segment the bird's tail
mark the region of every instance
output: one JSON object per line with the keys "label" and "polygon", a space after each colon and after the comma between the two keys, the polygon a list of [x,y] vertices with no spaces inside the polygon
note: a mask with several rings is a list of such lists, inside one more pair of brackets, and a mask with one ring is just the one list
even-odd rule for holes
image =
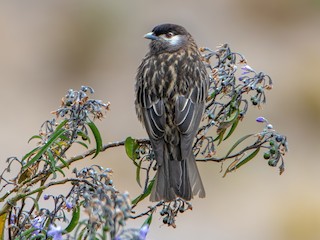
{"label": "bird's tail", "polygon": [[[157,158],[158,167],[155,181],[150,198],[151,201],[171,201],[179,197],[189,201],[193,196],[198,195],[202,198],[205,197],[205,192],[200,176],[193,153],[191,150],[188,159],[181,159],[180,148],[175,147],[174,151],[171,150],[167,144],[164,144],[163,149],[163,155],[161,160]],[[175,152],[175,154],[171,153]]]}

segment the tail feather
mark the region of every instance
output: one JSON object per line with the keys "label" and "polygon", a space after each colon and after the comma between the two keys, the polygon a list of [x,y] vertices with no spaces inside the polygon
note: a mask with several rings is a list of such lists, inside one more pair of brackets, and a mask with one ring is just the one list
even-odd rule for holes
{"label": "tail feather", "polygon": [[[166,144],[163,144],[162,148],[163,152],[161,161],[160,162],[157,158],[157,171],[154,185],[151,193],[150,200],[154,202],[163,200],[166,201],[171,201],[175,199],[176,195],[174,189],[170,187],[170,173],[169,169],[170,161],[170,155],[168,150]],[[156,154],[156,158],[158,157]]]}
{"label": "tail feather", "polygon": [[[175,158],[172,156],[182,156],[176,152],[177,153],[171,154],[172,148],[170,150],[166,143],[163,147],[162,161],[157,161],[158,166],[155,183],[152,190],[150,198],[151,201],[158,201],[162,200],[167,201],[171,201],[178,197],[180,197],[186,200],[190,200],[193,196],[198,195],[202,198],[205,197],[205,192],[200,176],[192,151],[187,159]],[[179,147],[175,147],[175,151],[181,151]]]}
{"label": "tail feather", "polygon": [[175,193],[177,197],[180,197],[186,200],[190,200],[192,197],[192,192],[188,171],[188,164],[187,160],[174,160],[172,158],[169,164],[170,166],[170,186],[173,188]]}
{"label": "tail feather", "polygon": [[192,151],[188,160],[188,172],[192,190],[193,197],[194,196],[198,195],[200,198],[204,198],[206,194],[205,195],[205,190],[202,182],[198,168],[196,164],[196,161],[194,156]]}

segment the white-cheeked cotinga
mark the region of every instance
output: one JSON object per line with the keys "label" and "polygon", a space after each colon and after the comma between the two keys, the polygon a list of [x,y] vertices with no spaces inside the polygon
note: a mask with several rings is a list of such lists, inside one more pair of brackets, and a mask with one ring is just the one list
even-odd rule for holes
{"label": "white-cheeked cotinga", "polygon": [[198,130],[204,109],[208,90],[209,78],[205,65],[202,61],[200,52],[193,38],[183,27],[173,24],[163,24],[156,27],[143,37],[151,40],[149,50],[138,69],[136,80],[136,99],[135,104],[138,117],[145,127],[151,142],[157,164],[156,178],[150,197],[150,201],[171,201],[179,197],[189,201],[194,196],[205,197],[205,191],[198,170],[193,152],[193,142]]}

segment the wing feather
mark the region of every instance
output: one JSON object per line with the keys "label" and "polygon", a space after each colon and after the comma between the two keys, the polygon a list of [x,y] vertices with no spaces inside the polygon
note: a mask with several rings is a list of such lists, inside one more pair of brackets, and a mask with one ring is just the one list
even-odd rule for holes
{"label": "wing feather", "polygon": [[190,91],[188,96],[179,95],[176,101],[175,117],[175,121],[180,132],[180,139],[181,147],[182,159],[187,159],[192,153],[192,147],[193,141],[198,129],[204,109],[204,105],[206,93],[206,81],[202,81],[200,86],[194,86]]}
{"label": "wing feather", "polygon": [[150,137],[154,139],[159,139],[163,137],[164,133],[165,118],[164,117],[164,104],[162,99],[158,99],[153,96],[152,98],[150,94],[149,95],[147,89],[138,86],[138,89],[137,94],[138,94],[137,98],[142,111],[142,116],[145,126],[150,134],[151,135]]}

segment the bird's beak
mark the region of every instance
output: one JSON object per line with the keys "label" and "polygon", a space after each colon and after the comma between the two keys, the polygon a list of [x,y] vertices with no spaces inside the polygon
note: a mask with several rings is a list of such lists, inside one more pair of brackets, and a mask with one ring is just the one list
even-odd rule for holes
{"label": "bird's beak", "polygon": [[145,33],[144,38],[152,40],[156,40],[159,38],[155,35],[154,34],[153,32],[150,32],[146,34]]}

